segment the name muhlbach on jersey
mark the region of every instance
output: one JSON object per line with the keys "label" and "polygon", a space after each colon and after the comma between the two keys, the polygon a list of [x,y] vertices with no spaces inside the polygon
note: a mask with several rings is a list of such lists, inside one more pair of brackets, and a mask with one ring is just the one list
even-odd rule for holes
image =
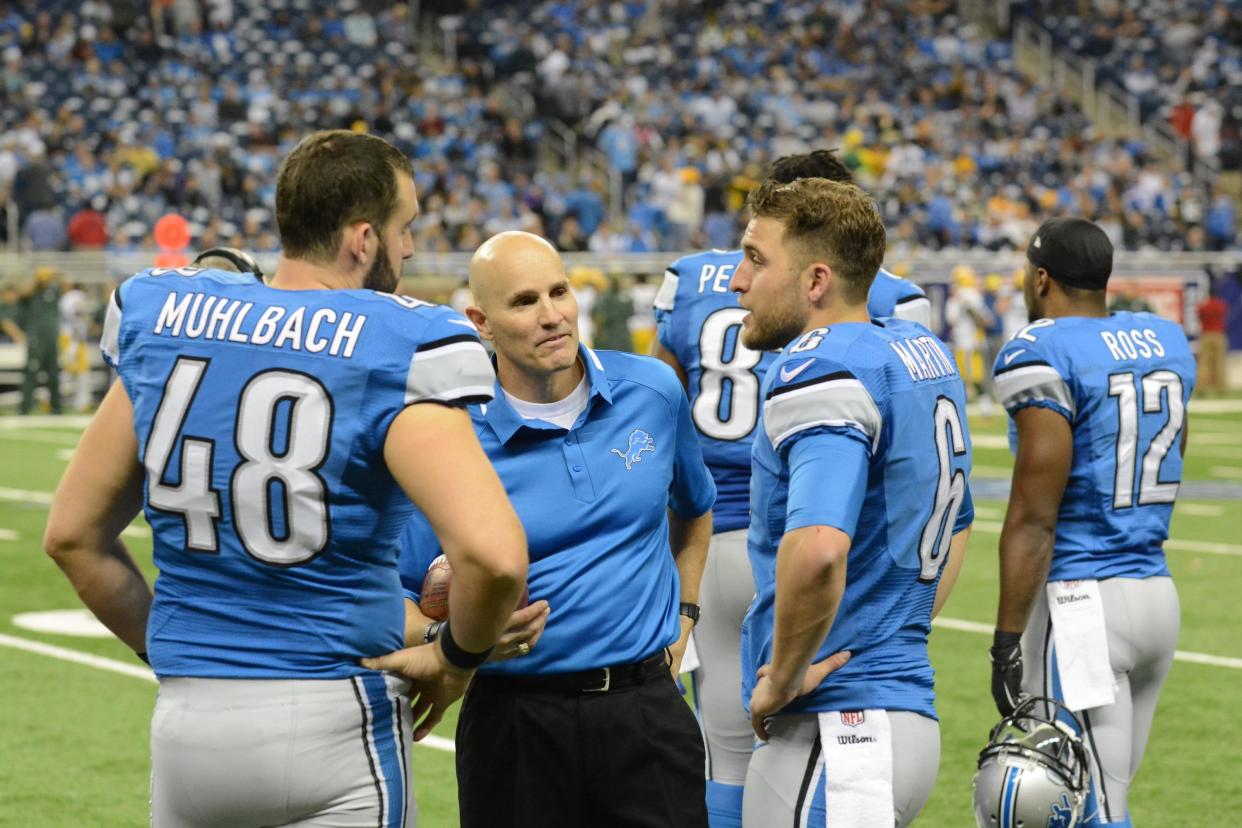
{"label": "name muhlbach on jersey", "polygon": [[250,327],[246,325],[256,303],[196,292],[180,293],[172,292],[168,296],[156,320],[153,331],[157,335],[165,332],[174,337],[211,340],[257,345],[338,356],[347,359],[351,357],[367,319],[366,315],[320,307],[308,313],[306,306],[290,309],[276,305],[265,307]]}

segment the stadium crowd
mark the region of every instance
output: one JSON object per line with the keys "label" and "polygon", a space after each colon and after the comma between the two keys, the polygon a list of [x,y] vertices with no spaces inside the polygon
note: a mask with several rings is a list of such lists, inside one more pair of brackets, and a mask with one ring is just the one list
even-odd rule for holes
{"label": "stadium crowd", "polygon": [[[149,246],[153,221],[170,210],[189,217],[195,246],[226,243],[264,253],[277,247],[272,210],[275,159],[308,129],[329,126],[363,129],[390,139],[413,157],[423,208],[418,244],[425,251],[470,251],[492,233],[517,228],[545,234],[566,251],[616,252],[733,246],[739,237],[738,210],[769,159],[817,147],[838,146],[861,182],[879,198],[896,250],[948,247],[1015,248],[1045,215],[1076,212],[1100,222],[1120,249],[1229,249],[1237,240],[1235,204],[1224,192],[1198,187],[1176,161],[1159,161],[1139,142],[1102,139],[1068,97],[1025,79],[1015,68],[1008,41],[991,40],[935,2],[770,2],[743,4],[685,0],[660,5],[632,2],[526,0],[497,7],[474,0],[460,10],[454,61],[444,66],[421,61],[406,4],[377,1],[234,3],[223,0],[159,0],[146,6],[99,0],[81,3],[0,2],[0,104],[0,203],[16,211],[27,249],[107,248],[123,252]],[[548,120],[561,120],[603,153],[624,188],[624,215],[609,215],[607,181],[599,173],[572,174],[540,162]],[[538,105],[530,118],[507,92],[524,85]],[[1205,7],[1204,25],[1233,37],[1214,7]]]}

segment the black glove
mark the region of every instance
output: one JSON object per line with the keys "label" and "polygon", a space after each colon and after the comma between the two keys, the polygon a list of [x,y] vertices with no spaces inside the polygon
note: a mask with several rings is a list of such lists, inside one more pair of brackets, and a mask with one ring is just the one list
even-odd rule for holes
{"label": "black glove", "polygon": [[1023,667],[1020,643],[1022,634],[997,630],[994,634],[994,641],[989,653],[992,664],[992,674],[991,691],[995,703],[1002,716],[1007,716],[1012,713],[1022,694],[1021,687]]}

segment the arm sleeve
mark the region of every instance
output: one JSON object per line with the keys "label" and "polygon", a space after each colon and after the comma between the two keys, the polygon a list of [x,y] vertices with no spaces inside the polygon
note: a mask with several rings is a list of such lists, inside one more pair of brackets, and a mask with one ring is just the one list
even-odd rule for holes
{"label": "arm sleeve", "polygon": [[398,560],[398,567],[405,597],[417,602],[420,600],[422,585],[431,563],[441,552],[440,544],[429,523],[423,514],[416,509],[412,514],[399,541]]}
{"label": "arm sleeve", "polygon": [[969,480],[967,480],[964,490],[962,503],[961,503],[954,526],[953,534],[956,534],[971,526],[974,520],[974,505]]}
{"label": "arm sleeve", "polygon": [[[672,484],[670,490],[669,507],[679,515],[689,518],[699,517],[713,507],[716,497],[716,488],[712,477],[704,462],[700,440],[691,418],[688,400],[678,384],[673,398],[676,442]],[[671,368],[664,365],[673,381],[677,382]]]}
{"label": "arm sleeve", "polygon": [[785,531],[816,525],[832,526],[853,537],[867,489],[870,443],[858,430],[850,428],[821,428],[792,437],[788,450],[790,473]]}
{"label": "arm sleeve", "polygon": [[926,296],[921,294],[913,294],[899,300],[894,309],[894,317],[915,322],[930,329],[931,323],[931,307],[930,302]]}
{"label": "arm sleeve", "polygon": [[882,417],[878,407],[862,382],[839,364],[822,358],[808,357],[810,364],[794,359],[782,359],[768,371],[778,371],[776,383],[768,393],[764,406],[763,419],[766,435],[775,451],[780,452],[785,442],[804,430],[820,428],[845,429],[857,432],[873,450],[879,443],[882,424]]}
{"label": "arm sleeve", "polygon": [[1070,386],[1043,344],[1016,337],[1008,342],[999,353],[993,369],[997,399],[1011,416],[1030,405],[1050,408],[1072,422],[1077,410]]}
{"label": "arm sleeve", "polygon": [[654,311],[657,324],[657,335],[659,343],[670,353],[676,353],[674,322],[675,299],[679,284],[679,275],[675,265],[666,269],[663,281],[654,301]]}
{"label": "arm sleeve", "polygon": [[445,311],[432,319],[420,341],[415,345],[406,375],[404,401],[406,405],[428,401],[462,405],[489,402],[494,395],[494,370],[472,324],[456,313]]}
{"label": "arm sleeve", "polygon": [[100,341],[101,352],[108,365],[119,372],[122,358],[121,333],[124,307],[126,300],[131,294],[134,280],[143,276],[145,271],[125,280],[113,290],[108,299]]}

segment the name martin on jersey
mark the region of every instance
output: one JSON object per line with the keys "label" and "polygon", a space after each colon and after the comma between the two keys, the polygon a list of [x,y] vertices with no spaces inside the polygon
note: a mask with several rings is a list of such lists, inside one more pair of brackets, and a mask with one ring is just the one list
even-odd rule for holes
{"label": "name martin on jersey", "polygon": [[920,337],[895,340],[889,343],[899,357],[914,381],[925,381],[955,375],[957,371],[956,366],[947,356],[933,337],[925,335]]}
{"label": "name martin on jersey", "polygon": [[311,310],[304,306],[291,309],[273,305],[262,310],[250,326],[246,324],[256,303],[195,292],[170,292],[155,322],[153,332],[158,335],[165,332],[174,337],[234,342],[240,344],[267,345],[279,348],[351,358],[367,319],[366,315],[325,308]]}

